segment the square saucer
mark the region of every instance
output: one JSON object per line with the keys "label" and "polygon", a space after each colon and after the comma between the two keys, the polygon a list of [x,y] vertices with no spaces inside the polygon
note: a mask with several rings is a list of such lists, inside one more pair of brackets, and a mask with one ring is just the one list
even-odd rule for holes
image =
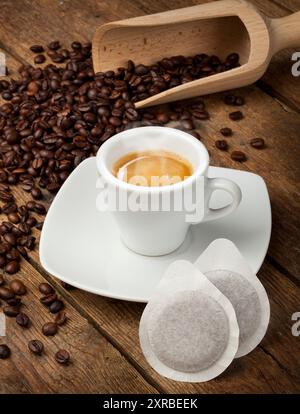
{"label": "square saucer", "polygon": [[[268,249],[271,231],[271,212],[269,196],[265,183],[261,177],[255,174],[237,170],[209,166],[208,176],[229,178],[241,187],[243,197],[240,205],[233,213],[222,219],[191,226],[184,243],[174,252],[164,256],[152,257],[139,255],[125,247],[121,241],[116,223],[109,212],[100,212],[96,210],[96,198],[99,191],[96,187],[97,173],[95,156],[82,162],[72,173],[61,188],[51,205],[46,217],[41,235],[39,251],[41,264],[48,272],[61,280],[81,289],[100,295],[122,300],[141,302],[147,302],[168,265],[175,260],[182,259],[194,262],[210,243],[217,238],[226,238],[235,243],[255,273],[259,270]],[[214,193],[210,204],[212,208],[219,208],[231,202],[229,195],[219,190]]]}

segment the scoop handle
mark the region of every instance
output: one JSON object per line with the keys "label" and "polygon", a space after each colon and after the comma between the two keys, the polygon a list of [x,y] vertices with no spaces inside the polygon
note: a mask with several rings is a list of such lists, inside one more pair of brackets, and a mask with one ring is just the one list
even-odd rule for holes
{"label": "scoop handle", "polygon": [[283,49],[291,47],[300,47],[300,11],[299,11],[292,14],[282,18],[269,19],[270,37],[271,38],[272,50],[273,54]]}

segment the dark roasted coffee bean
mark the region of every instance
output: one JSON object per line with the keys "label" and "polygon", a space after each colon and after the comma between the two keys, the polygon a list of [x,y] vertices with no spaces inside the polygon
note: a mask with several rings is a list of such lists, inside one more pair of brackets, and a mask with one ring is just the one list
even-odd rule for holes
{"label": "dark roasted coffee bean", "polygon": [[226,140],[217,140],[215,143],[216,148],[221,149],[219,150],[226,151],[228,148],[228,144]]}
{"label": "dark roasted coffee bean", "polygon": [[12,307],[20,306],[22,301],[21,302],[21,298],[19,297],[15,297],[6,301],[7,305],[14,306]]}
{"label": "dark roasted coffee bean", "polygon": [[2,299],[6,301],[10,299],[14,298],[15,295],[13,291],[9,288],[1,286],[0,289],[0,299]]}
{"label": "dark roasted coffee bean", "polygon": [[32,227],[36,226],[37,222],[36,218],[32,216],[31,216],[26,220],[26,224],[30,227],[32,228]]}
{"label": "dark roasted coffee bean", "polygon": [[49,295],[55,293],[55,291],[53,287],[49,284],[44,282],[39,285],[39,289],[40,293],[42,293],[44,295]]}
{"label": "dark roasted coffee bean", "polygon": [[63,281],[60,281],[61,286],[66,290],[70,291],[75,289],[75,287]]}
{"label": "dark roasted coffee bean", "polygon": [[50,312],[54,314],[57,313],[63,309],[64,305],[64,303],[60,300],[56,300],[50,304],[49,308]]}
{"label": "dark roasted coffee bean", "polygon": [[243,113],[240,111],[234,111],[236,112],[231,112],[229,115],[230,119],[234,121],[236,121],[240,120],[244,118]]}
{"label": "dark roasted coffee bean", "polygon": [[17,273],[20,269],[20,265],[18,261],[14,260],[12,260],[7,263],[5,267],[5,272],[9,274],[13,274]]}
{"label": "dark roasted coffee bean", "polygon": [[19,306],[15,306],[7,305],[3,307],[3,312],[6,316],[11,317],[15,317],[19,314],[20,308]]}
{"label": "dark roasted coffee bean", "polygon": [[8,220],[12,223],[16,224],[20,222],[20,216],[16,213],[12,213],[8,214]]}
{"label": "dark roasted coffee bean", "polygon": [[53,41],[48,44],[48,48],[52,51],[54,51],[60,48],[61,46],[60,47],[60,42],[58,41]]}
{"label": "dark roasted coffee bean", "polygon": [[28,316],[24,313],[19,313],[16,317],[16,323],[20,326],[26,328],[28,328],[30,323],[30,320]]}
{"label": "dark roasted coffee bean", "polygon": [[44,351],[44,347],[43,343],[39,340],[32,340],[28,342],[28,348],[33,354],[38,355],[42,355],[43,351]]}
{"label": "dark roasted coffee bean", "polygon": [[11,245],[14,246],[16,245],[16,238],[14,234],[12,233],[6,233],[3,237],[4,240]]}
{"label": "dark roasted coffee bean", "polygon": [[43,46],[39,45],[32,45],[30,48],[31,51],[35,53],[43,53],[44,51],[44,50]]}
{"label": "dark roasted coffee bean", "polygon": [[27,289],[23,282],[22,281],[18,279],[13,279],[9,284],[10,289],[14,292],[15,295],[21,296],[26,294],[27,293]]}
{"label": "dark roasted coffee bean", "polygon": [[34,61],[35,64],[41,64],[45,62],[46,60],[45,56],[43,54],[39,54],[35,56]]}
{"label": "dark roasted coffee bean", "polygon": [[64,350],[59,350],[55,355],[55,360],[60,364],[64,365],[68,365],[70,361],[70,355],[68,351]]}
{"label": "dark roasted coffee bean", "polygon": [[5,281],[2,275],[0,275],[0,287],[4,285],[5,283]]}
{"label": "dark roasted coffee bean", "polygon": [[228,94],[226,95],[225,95],[224,99],[224,103],[228,105],[235,105],[236,100],[236,96],[232,94]]}
{"label": "dark roasted coffee bean", "polygon": [[0,344],[0,359],[6,359],[10,357],[11,353],[10,349],[7,345],[3,344]]}
{"label": "dark roasted coffee bean", "polygon": [[18,248],[13,248],[7,252],[6,255],[6,259],[9,261],[17,260],[18,262],[20,259],[20,254],[18,250],[16,249]]}
{"label": "dark roasted coffee bean", "polygon": [[240,151],[233,151],[231,154],[231,158],[235,161],[242,162],[246,161],[247,158],[244,152]]}
{"label": "dark roasted coffee bean", "polygon": [[37,223],[35,227],[37,228],[35,229],[42,230],[43,226],[44,223],[42,222],[38,222],[40,223]]}
{"label": "dark roasted coffee bean", "polygon": [[48,294],[43,296],[40,298],[40,302],[46,306],[50,306],[51,304],[57,300],[57,295],[54,293],[50,294]]}
{"label": "dark roasted coffee bean", "polygon": [[186,120],[181,121],[181,125],[184,129],[189,130],[191,130],[195,128],[195,126],[192,120],[188,119],[184,119]]}
{"label": "dark roasted coffee bean", "polygon": [[251,138],[250,145],[253,147],[257,149],[261,149],[265,147],[265,142],[263,138],[253,138],[252,140]]}
{"label": "dark roasted coffee bean", "polygon": [[241,106],[245,104],[245,102],[244,98],[240,96],[236,96],[235,101],[235,105],[237,106]]}
{"label": "dark roasted coffee bean", "polygon": [[44,205],[40,203],[35,203],[35,206],[34,204],[33,210],[37,213],[41,215],[45,215],[46,213],[46,209]]}
{"label": "dark roasted coffee bean", "polygon": [[209,119],[209,115],[207,111],[205,110],[194,110],[193,109],[192,114],[195,118],[202,120],[206,120]]}
{"label": "dark roasted coffee bean", "polygon": [[222,135],[227,137],[232,136],[233,133],[231,128],[225,127],[223,128],[222,129],[221,127],[220,132]]}
{"label": "dark roasted coffee bean", "polygon": [[60,326],[64,325],[65,324],[67,320],[67,316],[65,312],[63,311],[59,311],[61,312],[57,313],[54,320],[57,325]]}
{"label": "dark roasted coffee bean", "polygon": [[56,323],[52,322],[47,322],[49,323],[45,323],[42,328],[42,333],[46,336],[55,336],[58,331],[58,325]]}

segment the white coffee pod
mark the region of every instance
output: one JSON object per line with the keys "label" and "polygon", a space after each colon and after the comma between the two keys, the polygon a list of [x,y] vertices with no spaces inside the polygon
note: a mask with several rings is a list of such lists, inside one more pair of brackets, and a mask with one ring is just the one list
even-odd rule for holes
{"label": "white coffee pod", "polygon": [[139,331],[141,347],[147,361],[158,373],[173,380],[189,382],[200,382],[207,381],[221,374],[231,363],[238,349],[239,329],[234,309],[229,300],[192,264],[180,259],[169,266],[155,293],[148,303],[141,318]]}
{"label": "white coffee pod", "polygon": [[265,335],[269,323],[270,315],[270,306],[267,294],[263,286],[235,245],[230,241],[226,239],[218,239],[213,241],[195,262],[195,266],[208,277],[211,282],[229,299],[233,306],[236,314],[240,332],[239,345],[236,358],[246,355],[254,349],[261,341]]}

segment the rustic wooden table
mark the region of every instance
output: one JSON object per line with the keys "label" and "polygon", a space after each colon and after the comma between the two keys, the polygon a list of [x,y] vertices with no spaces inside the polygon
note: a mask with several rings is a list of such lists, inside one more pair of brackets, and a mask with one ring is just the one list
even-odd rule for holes
{"label": "rustic wooden table", "polygon": [[[241,165],[231,160],[229,154],[216,150],[214,146],[216,132],[228,118],[226,109],[217,95],[206,98],[208,107],[213,115],[212,119],[201,124],[199,131],[205,144],[211,151],[213,165],[234,168],[241,168],[261,175],[266,181],[272,202],[273,222],[272,238],[268,254],[259,274],[260,279],[268,292],[271,303],[271,320],[267,335],[255,351],[243,358],[236,360],[225,373],[215,380],[201,384],[187,384],[171,381],[160,376],[149,367],[141,352],[138,337],[138,324],[144,305],[111,300],[78,290],[70,292],[63,289],[58,281],[43,270],[39,262],[37,248],[30,256],[29,260],[23,264],[18,276],[24,278],[30,291],[25,300],[27,311],[35,320],[30,330],[23,330],[11,319],[7,320],[7,342],[12,350],[11,359],[0,361],[0,393],[300,393],[300,337],[291,335],[292,313],[300,311],[299,226],[300,201],[299,194],[300,77],[293,77],[291,73],[291,50],[286,50],[276,55],[263,79],[256,85],[245,88],[239,92],[246,98],[247,104],[243,110],[247,119],[235,126],[235,135],[231,142],[239,145],[246,145],[252,137],[264,136],[268,147],[262,151],[247,148],[249,160]],[[32,63],[32,54],[28,49],[31,44],[46,44],[57,38],[67,45],[73,40],[90,40],[96,27],[105,22],[182,7],[205,2],[200,0],[33,0],[0,0],[0,50],[6,54],[10,75],[14,77],[21,63]],[[39,303],[37,285],[46,280],[53,284],[66,301],[69,324],[53,339],[42,338],[47,350],[45,356],[38,358],[27,352],[27,342],[34,337],[41,338],[41,325],[47,321],[48,313]],[[279,17],[300,9],[300,0],[251,0],[257,7],[271,17]],[[53,359],[53,352],[59,348],[70,349],[73,363],[68,367],[58,366]],[[20,201],[27,199],[27,194],[16,187],[16,195]]]}

